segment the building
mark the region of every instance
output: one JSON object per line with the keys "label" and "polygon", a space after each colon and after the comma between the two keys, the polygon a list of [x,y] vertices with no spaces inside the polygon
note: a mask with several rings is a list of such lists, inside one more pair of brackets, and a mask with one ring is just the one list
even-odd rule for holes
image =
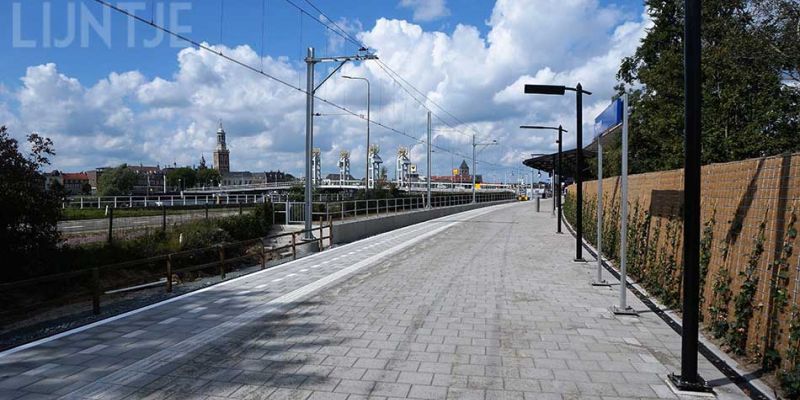
{"label": "building", "polygon": [[470,170],[468,165],[465,160],[462,160],[462,163],[460,164],[459,171],[458,175],[463,177],[466,176],[470,176]]}
{"label": "building", "polygon": [[226,146],[226,134],[220,121],[218,132],[217,130],[217,144],[213,156],[213,167],[219,171],[222,176],[230,172],[230,153]]}
{"label": "building", "polygon": [[230,172],[221,175],[221,185],[225,186],[246,185],[253,185],[266,184],[280,182],[290,182],[296,180],[295,176],[279,171],[259,172],[242,171],[238,172]]}
{"label": "building", "polygon": [[91,187],[89,183],[89,176],[83,172],[78,173],[64,173],[60,175],[65,192],[72,195],[81,194],[91,194]]}

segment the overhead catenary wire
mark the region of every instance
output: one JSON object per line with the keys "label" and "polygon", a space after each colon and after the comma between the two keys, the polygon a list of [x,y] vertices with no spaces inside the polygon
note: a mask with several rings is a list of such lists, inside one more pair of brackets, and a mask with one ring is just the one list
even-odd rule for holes
{"label": "overhead catenary wire", "polygon": [[[136,21],[146,24],[171,36],[188,43],[201,50],[206,51],[248,70],[278,83],[288,88],[303,94],[308,95],[307,91],[284,80],[226,54],[223,51],[215,49],[210,45],[202,43],[185,35],[173,31],[153,21],[149,21],[125,9],[113,4],[106,0],[93,0],[97,3]],[[315,94],[311,94],[315,99],[325,104],[365,121],[367,120],[365,116],[359,114],[354,111]],[[416,137],[398,129],[394,128],[374,119],[369,119],[369,123],[389,131],[409,138],[419,143],[426,143],[426,141]],[[431,144],[432,147],[467,159],[472,159],[470,157],[441,146]],[[494,163],[483,161],[484,164],[492,165]]]}
{"label": "overhead catenary wire", "polygon": [[[469,126],[468,124],[445,109],[435,101],[431,99],[383,61],[379,59],[376,61],[379,66],[393,80],[411,97],[425,109],[431,112],[434,117],[440,122],[452,128],[457,132],[466,136],[471,136],[471,134],[462,131],[454,127],[454,126],[428,107],[426,103],[420,100],[408,90],[405,86],[406,85],[421,96],[425,101],[429,102],[447,115],[459,124]],[[309,0],[303,0],[334,25],[335,29],[321,20],[315,17],[290,0],[284,0],[324,26],[329,30],[356,45],[361,49],[367,49],[368,47],[340,26],[326,14]],[[483,136],[473,127],[469,128],[478,136]]]}

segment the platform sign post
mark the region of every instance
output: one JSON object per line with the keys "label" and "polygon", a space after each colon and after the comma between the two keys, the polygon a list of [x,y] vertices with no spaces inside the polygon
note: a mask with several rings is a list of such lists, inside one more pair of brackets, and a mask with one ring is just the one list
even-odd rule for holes
{"label": "platform sign post", "polygon": [[629,131],[629,102],[628,95],[626,92],[622,97],[623,120],[622,124],[621,155],[621,192],[620,251],[619,257],[620,261],[620,282],[619,305],[612,308],[613,314],[622,315],[638,316],[638,312],[628,305],[626,297],[627,291],[627,236],[628,230],[627,226],[628,220],[628,153]]}
{"label": "platform sign post", "polygon": [[603,187],[602,183],[603,175],[603,148],[602,143],[603,137],[617,129],[623,122],[623,107],[622,100],[618,98],[613,101],[595,120],[595,142],[597,143],[598,165],[597,176],[597,238],[596,242],[597,260],[597,265],[596,278],[591,282],[592,286],[611,286],[603,277],[602,253],[603,227]]}

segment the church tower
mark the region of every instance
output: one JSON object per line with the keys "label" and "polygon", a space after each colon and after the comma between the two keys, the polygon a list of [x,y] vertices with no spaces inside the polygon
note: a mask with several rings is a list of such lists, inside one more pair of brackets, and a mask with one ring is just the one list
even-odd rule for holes
{"label": "church tower", "polygon": [[230,168],[229,151],[226,146],[226,134],[220,121],[218,132],[217,130],[217,144],[213,155],[214,167],[223,175],[230,172]]}

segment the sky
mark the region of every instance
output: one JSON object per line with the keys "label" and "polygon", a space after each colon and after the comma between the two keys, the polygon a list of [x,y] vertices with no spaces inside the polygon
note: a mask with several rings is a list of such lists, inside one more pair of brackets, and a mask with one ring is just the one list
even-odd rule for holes
{"label": "sky", "polygon": [[[57,155],[49,169],[75,172],[123,163],[151,165],[195,165],[202,157],[211,162],[219,120],[226,130],[232,170],[281,170],[302,176],[305,129],[305,94],[295,88],[305,87],[306,66],[303,60],[307,47],[314,47],[317,56],[354,55],[362,42],[381,60],[347,63],[317,90],[318,97],[365,116],[367,102],[365,82],[343,79],[342,74],[369,78],[371,87],[371,119],[393,130],[372,124],[370,134],[392,176],[395,155],[399,146],[409,147],[411,158],[425,175],[426,109],[433,111],[433,175],[446,175],[470,153],[473,133],[480,143],[496,140],[498,145],[484,148],[478,157],[478,173],[493,182],[524,173],[521,161],[534,153],[550,153],[556,149],[552,131],[519,130],[521,124],[563,125],[569,132],[575,132],[575,96],[534,96],[522,94],[524,83],[574,85],[579,82],[594,94],[584,99],[584,142],[592,137],[592,120],[610,103],[621,58],[632,55],[651,23],[640,0],[210,0],[108,1],[148,21],[177,32],[288,84],[284,85],[185,42],[161,34],[148,24],[136,21],[93,0],[0,0],[0,121],[20,140],[33,131],[54,139]],[[317,100],[314,142],[322,151],[322,173],[336,173],[340,151],[351,151],[352,175],[362,178],[366,153],[366,121]],[[330,62],[316,65],[317,84],[336,66]],[[348,41],[314,19],[347,31]],[[565,148],[574,148],[574,133],[565,136]]]}

